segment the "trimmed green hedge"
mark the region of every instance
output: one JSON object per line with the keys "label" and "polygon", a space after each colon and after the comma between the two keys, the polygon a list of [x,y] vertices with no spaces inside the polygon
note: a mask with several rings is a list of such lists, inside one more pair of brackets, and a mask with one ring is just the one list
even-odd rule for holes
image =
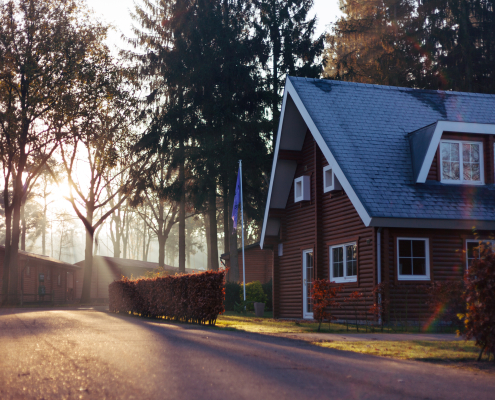
{"label": "trimmed green hedge", "polygon": [[154,318],[161,317],[177,321],[190,322],[202,324],[208,323],[214,325],[219,314],[224,312],[223,302],[225,297],[224,281],[225,275],[224,271],[207,271],[202,273],[177,275],[145,279],[130,280],[126,278],[113,282],[109,286],[109,311],[114,312],[137,313],[142,316]]}

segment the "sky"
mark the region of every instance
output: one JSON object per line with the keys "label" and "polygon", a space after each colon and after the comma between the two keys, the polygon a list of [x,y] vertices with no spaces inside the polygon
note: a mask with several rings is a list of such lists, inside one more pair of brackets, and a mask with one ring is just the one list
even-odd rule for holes
{"label": "sky", "polygon": [[[86,0],[89,7],[93,9],[98,16],[108,23],[110,23],[116,27],[117,31],[111,32],[107,40],[111,48],[120,47],[124,47],[124,43],[119,39],[122,33],[130,38],[131,34],[131,27],[132,21],[130,17],[130,10],[134,10],[134,1],[139,2],[139,0]],[[317,15],[318,23],[316,35],[318,36],[322,33],[329,30],[329,24],[333,23],[341,13],[340,13],[338,0],[314,0],[315,5],[311,12],[311,16]]]}

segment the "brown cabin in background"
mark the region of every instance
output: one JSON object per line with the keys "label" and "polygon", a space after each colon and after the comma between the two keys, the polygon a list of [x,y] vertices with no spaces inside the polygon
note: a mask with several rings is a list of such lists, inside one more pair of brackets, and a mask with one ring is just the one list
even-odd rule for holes
{"label": "brown cabin in background", "polygon": [[[245,247],[245,264],[246,284],[255,281],[259,281],[263,284],[268,282],[272,279],[273,269],[273,252],[271,247],[266,245],[264,249],[260,249],[260,243],[258,242]],[[241,247],[238,251],[238,264],[240,281],[242,282],[243,274],[242,251]],[[223,260],[227,268],[231,267],[230,253],[221,254],[221,260]],[[227,274],[226,279],[230,281],[230,270]]]}
{"label": "brown cabin in background", "polygon": [[[22,303],[44,302],[61,303],[70,302],[75,299],[76,275],[81,269],[79,266],[68,263],[46,256],[23,251],[19,249],[19,261],[18,265],[19,269],[18,280],[18,302]],[[2,286],[3,272],[5,252],[5,246],[0,246],[0,293]]]}
{"label": "brown cabin in background", "polygon": [[[152,272],[159,267],[157,263],[135,260],[118,258],[105,256],[93,256],[93,263],[91,294],[90,294],[92,301],[100,301],[107,302],[109,297],[108,290],[109,283],[121,279],[123,275],[128,278],[136,278],[143,277],[148,272]],[[76,298],[81,299],[84,270],[84,260],[74,264],[80,268],[76,275]],[[168,273],[173,274],[178,273],[178,267],[174,267],[166,264],[164,268]],[[191,273],[195,271],[186,268],[186,273]]]}
{"label": "brown cabin in background", "polygon": [[382,282],[389,286],[382,297],[390,312],[411,320],[423,320],[429,317],[425,288],[435,282],[461,280],[471,261],[479,256],[480,241],[495,248],[495,95],[433,91],[325,80],[287,77],[260,243],[260,247],[273,246],[273,301],[275,318],[313,318],[311,290],[314,279],[326,279],[344,288],[339,295],[342,307],[331,311],[339,319],[354,318],[352,304],[344,301],[356,290],[365,296],[358,309],[361,317],[379,298],[372,290]]}

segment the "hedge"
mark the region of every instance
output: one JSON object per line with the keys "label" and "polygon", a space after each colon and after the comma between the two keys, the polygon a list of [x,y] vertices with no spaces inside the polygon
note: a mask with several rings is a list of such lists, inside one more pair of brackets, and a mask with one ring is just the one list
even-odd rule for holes
{"label": "hedge", "polygon": [[109,286],[109,311],[120,313],[136,313],[144,317],[161,318],[184,322],[189,322],[214,325],[218,315],[224,312],[223,302],[225,297],[224,281],[225,275],[224,271],[207,271],[202,273],[188,274],[131,280],[124,277],[121,281],[113,281]]}

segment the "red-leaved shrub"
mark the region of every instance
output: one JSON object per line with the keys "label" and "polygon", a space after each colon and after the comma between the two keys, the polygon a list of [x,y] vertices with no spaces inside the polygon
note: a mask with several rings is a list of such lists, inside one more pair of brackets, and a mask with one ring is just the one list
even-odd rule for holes
{"label": "red-leaved shrub", "polygon": [[342,285],[338,286],[332,286],[332,283],[328,280],[323,279],[313,280],[312,292],[313,310],[313,318],[319,322],[318,331],[320,330],[323,320],[331,321],[334,317],[331,313],[331,308],[340,306],[341,305],[334,300],[342,289]]}
{"label": "red-leaved shrub", "polygon": [[467,304],[467,308],[464,321],[466,329],[464,333],[466,339],[470,339],[475,338],[477,346],[481,348],[479,361],[483,352],[491,353],[495,356],[495,254],[491,251],[487,251],[482,258],[478,259],[473,262],[465,273],[465,286],[466,284],[465,300]]}
{"label": "red-leaved shrub", "polygon": [[109,310],[113,312],[134,312],[146,317],[156,318],[161,317],[177,321],[215,324],[218,315],[224,312],[223,304],[225,296],[224,281],[225,271],[207,271],[201,273],[191,274],[173,275],[145,279],[131,280],[124,278],[119,281],[112,282],[109,286]]}

